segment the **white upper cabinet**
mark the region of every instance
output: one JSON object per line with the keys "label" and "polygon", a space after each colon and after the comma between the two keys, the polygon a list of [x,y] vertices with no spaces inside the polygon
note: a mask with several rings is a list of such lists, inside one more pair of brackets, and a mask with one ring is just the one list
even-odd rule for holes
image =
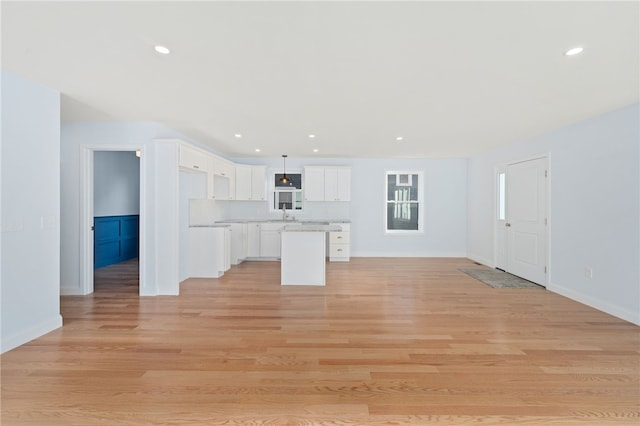
{"label": "white upper cabinet", "polygon": [[306,201],[350,201],[351,183],[351,168],[347,167],[322,167],[315,166],[311,167],[305,167],[305,184],[304,188]]}
{"label": "white upper cabinet", "polygon": [[210,177],[214,191],[212,198],[219,200],[234,200],[236,195],[236,173],[234,164],[218,157],[213,157],[213,165]]}
{"label": "white upper cabinet", "polygon": [[325,185],[325,178],[324,167],[310,166],[304,168],[304,199],[307,201],[324,201],[325,199],[324,189]]}
{"label": "white upper cabinet", "polygon": [[251,166],[251,200],[266,200],[266,166]]}
{"label": "white upper cabinet", "polygon": [[236,179],[235,194],[235,200],[251,200],[251,186],[252,182],[251,175],[251,166],[237,164],[235,168]]}
{"label": "white upper cabinet", "polygon": [[218,157],[213,157],[213,173],[231,179],[232,177],[235,181],[235,165],[228,161]]}
{"label": "white upper cabinet", "polygon": [[351,183],[351,168],[347,167],[327,167],[325,170],[325,201],[350,201]]}
{"label": "white upper cabinet", "polygon": [[180,145],[179,150],[179,166],[197,171],[208,173],[211,167],[211,156],[205,153],[195,149],[182,145]]}
{"label": "white upper cabinet", "polygon": [[236,164],[236,181],[235,185],[236,191],[236,200],[250,200],[261,201],[266,199],[265,194],[265,190],[266,166],[255,166]]}

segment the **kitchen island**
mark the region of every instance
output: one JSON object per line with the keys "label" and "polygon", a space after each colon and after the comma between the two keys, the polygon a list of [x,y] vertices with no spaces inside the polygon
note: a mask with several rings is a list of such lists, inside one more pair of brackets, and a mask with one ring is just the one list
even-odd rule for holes
{"label": "kitchen island", "polygon": [[341,226],[333,225],[303,224],[285,225],[281,233],[281,285],[325,285],[326,249],[326,232],[341,231]]}

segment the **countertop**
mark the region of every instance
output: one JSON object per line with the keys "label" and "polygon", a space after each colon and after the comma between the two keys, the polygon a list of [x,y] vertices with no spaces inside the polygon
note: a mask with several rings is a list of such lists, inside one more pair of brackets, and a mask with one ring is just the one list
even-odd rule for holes
{"label": "countertop", "polygon": [[284,221],[280,219],[230,219],[228,220],[218,221],[214,222],[217,224],[232,223],[282,223],[286,225],[295,224],[305,224],[310,223],[314,224],[325,223],[351,223],[351,220],[347,219],[304,219],[288,220]]}
{"label": "countertop", "polygon": [[284,226],[283,232],[331,232],[340,231],[343,229],[338,225],[330,225],[308,224],[301,223],[299,224],[288,224]]}

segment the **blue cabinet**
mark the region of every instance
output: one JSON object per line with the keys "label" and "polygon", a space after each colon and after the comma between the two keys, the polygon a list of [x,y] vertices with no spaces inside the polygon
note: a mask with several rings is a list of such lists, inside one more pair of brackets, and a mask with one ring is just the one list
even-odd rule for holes
{"label": "blue cabinet", "polygon": [[139,215],[127,215],[125,216],[116,216],[94,217],[94,268],[99,268],[126,260],[138,257],[139,245]]}

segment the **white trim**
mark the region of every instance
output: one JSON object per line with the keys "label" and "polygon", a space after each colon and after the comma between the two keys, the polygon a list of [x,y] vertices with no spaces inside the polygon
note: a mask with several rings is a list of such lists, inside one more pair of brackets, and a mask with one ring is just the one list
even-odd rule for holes
{"label": "white trim", "polygon": [[[424,178],[424,172],[422,171],[409,170],[403,171],[392,171],[386,170],[384,174],[384,180],[383,189],[384,193],[383,200],[384,205],[383,210],[383,227],[385,235],[419,235],[424,234],[425,230],[424,227],[425,205],[424,195],[425,191]],[[388,222],[387,214],[388,210],[389,200],[387,200],[388,192],[388,176],[393,175],[399,176],[400,175],[412,175],[414,174],[418,175],[418,200],[410,201],[406,201],[410,204],[417,204],[419,213],[418,220],[418,230],[390,230],[387,228]]]}
{"label": "white trim", "polygon": [[148,233],[147,199],[147,178],[148,156],[143,145],[137,149],[140,151],[139,176],[140,195],[139,200],[139,288],[139,295],[145,295],[148,284],[146,270],[148,263],[147,247]]}
{"label": "white trim", "polygon": [[2,336],[0,353],[4,353],[37,338],[41,337],[45,334],[63,326],[63,319],[61,315],[58,314],[53,317],[45,321],[43,321],[38,324],[22,330],[18,333],[10,336]]}
{"label": "white trim", "polygon": [[475,262],[480,263],[491,268],[495,268],[496,267],[495,263],[491,261],[491,260],[475,254],[469,253],[467,253],[466,257],[471,260]]}
{"label": "white trim", "polygon": [[[493,213],[492,220],[494,228],[492,237],[493,239],[493,261],[489,262],[495,267],[499,264],[497,251],[499,242],[497,236],[499,224],[502,223],[502,227],[506,222],[506,218],[508,217],[508,213],[506,203],[506,185],[508,185],[506,177],[507,169],[507,165],[500,166],[496,166],[494,169],[493,184],[494,194]],[[499,180],[498,176],[504,172],[505,177],[505,192],[504,196],[505,210],[505,220],[500,220],[498,216],[499,208]],[[506,267],[506,260],[505,265]]]}
{"label": "white trim", "polygon": [[80,248],[79,256],[80,262],[79,281],[79,290],[81,295],[92,294],[94,287],[93,276],[94,252],[93,248],[94,240],[92,231],[94,212],[94,183],[93,179],[94,161],[94,149],[84,146],[80,146],[80,194],[79,198],[80,202],[80,218],[79,222]]}
{"label": "white trim", "polygon": [[372,258],[380,257],[403,258],[468,258],[467,254],[463,252],[438,252],[440,251],[419,252],[399,253],[395,251],[376,252],[360,251],[355,252],[351,251],[351,258],[358,257],[374,257]]}
{"label": "white trim", "polygon": [[511,161],[505,164],[504,165],[505,168],[510,165],[513,165],[539,159],[547,158],[548,160],[549,156],[549,153],[541,153],[534,155],[517,160]]}
{"label": "white trim", "polygon": [[546,288],[548,290],[588,306],[640,326],[640,313],[627,310],[603,301],[593,297],[563,286],[552,283],[549,283]]}
{"label": "white trim", "polygon": [[94,292],[93,271],[94,256],[93,255],[94,233],[91,229],[93,225],[94,203],[94,152],[99,151],[123,151],[130,152],[141,151],[140,164],[139,233],[139,295],[144,294],[143,290],[147,285],[145,271],[146,259],[146,245],[147,227],[145,201],[147,196],[146,189],[146,174],[147,164],[144,145],[81,145],[80,150],[80,218],[79,222],[80,230],[80,251],[79,255],[80,261],[80,269],[79,273],[80,283],[80,294],[85,295]]}

